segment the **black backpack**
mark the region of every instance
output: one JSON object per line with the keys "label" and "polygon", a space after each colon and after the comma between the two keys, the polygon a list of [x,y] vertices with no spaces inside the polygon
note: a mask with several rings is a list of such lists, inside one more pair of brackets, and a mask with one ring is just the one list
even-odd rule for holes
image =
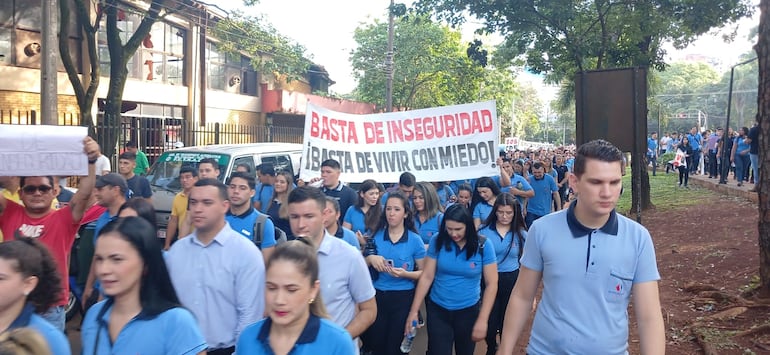
{"label": "black backpack", "polygon": [[[253,232],[253,241],[257,247],[261,250],[261,246],[263,239],[263,226],[266,220],[270,218],[267,214],[258,213],[258,216],[255,221]],[[276,245],[282,244],[287,241],[287,236],[285,232],[281,229],[274,226],[275,234]]]}

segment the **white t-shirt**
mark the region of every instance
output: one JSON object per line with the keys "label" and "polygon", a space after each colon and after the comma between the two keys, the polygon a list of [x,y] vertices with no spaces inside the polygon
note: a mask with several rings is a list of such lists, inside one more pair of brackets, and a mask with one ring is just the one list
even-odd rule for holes
{"label": "white t-shirt", "polygon": [[110,161],[106,156],[102,155],[100,155],[97,159],[97,160],[95,164],[95,168],[97,176],[102,175],[104,175],[111,172],[111,165]]}

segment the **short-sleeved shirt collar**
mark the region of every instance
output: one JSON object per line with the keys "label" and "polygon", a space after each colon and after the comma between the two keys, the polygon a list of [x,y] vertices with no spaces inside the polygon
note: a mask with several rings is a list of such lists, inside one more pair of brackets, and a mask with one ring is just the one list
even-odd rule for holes
{"label": "short-sleeved shirt collar", "polygon": [[[231,229],[229,223],[225,222],[225,226],[219,231],[212,241],[213,244],[215,242],[221,245],[227,244],[227,241],[233,238],[233,234],[234,232],[237,236],[241,235]],[[197,236],[197,232],[194,232],[193,238],[190,238],[192,243],[197,244],[203,247],[207,247],[202,244],[199,240]]]}
{"label": "short-sleeved shirt collar", "polygon": [[345,185],[340,181],[337,185],[336,187],[330,189],[325,186],[323,187],[323,191],[325,192],[329,190],[340,191],[342,191]]}
{"label": "short-sleeved shirt collar", "polygon": [[[319,334],[321,322],[320,318],[311,313],[307,322],[295,344],[306,344],[314,342]],[[256,338],[262,343],[267,345],[268,339],[272,322],[271,318],[268,317],[263,324]]]}
{"label": "short-sleeved shirt collar", "polygon": [[20,314],[10,325],[8,329],[13,329],[26,327],[30,324],[31,318],[34,313],[34,306],[31,304],[26,304],[22,310]]}
{"label": "short-sleeved shirt collar", "polygon": [[335,237],[330,234],[329,234],[327,230],[324,230],[324,237],[318,248],[318,252],[325,255],[329,255],[331,251],[332,247],[332,243],[330,239]]}
{"label": "short-sleeved shirt collar", "polygon": [[239,215],[234,215],[229,209],[226,213],[227,216],[232,216],[236,218],[244,219],[251,215],[255,210],[253,207],[248,209],[245,212]]}
{"label": "short-sleeved shirt collar", "polygon": [[[567,224],[574,238],[578,238],[586,236],[591,233],[594,229],[586,227],[579,222],[575,215],[574,209],[578,202],[576,199],[569,207],[567,213]],[[616,236],[618,233],[618,222],[615,209],[613,209],[610,214],[609,218],[605,224],[599,230],[607,234]]]}
{"label": "short-sleeved shirt collar", "polygon": [[[405,228],[402,235],[399,239],[395,244],[403,243],[407,243],[408,239],[408,230]],[[387,242],[391,242],[390,239],[389,234],[387,226],[384,230],[383,235],[383,240]]]}

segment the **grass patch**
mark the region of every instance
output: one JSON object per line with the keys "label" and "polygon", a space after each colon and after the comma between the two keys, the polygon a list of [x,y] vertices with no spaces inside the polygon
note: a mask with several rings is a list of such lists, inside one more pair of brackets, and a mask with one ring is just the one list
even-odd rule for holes
{"label": "grass patch", "polygon": [[[666,174],[659,170],[656,176],[649,175],[650,181],[650,189],[651,201],[658,211],[674,210],[678,208],[691,206],[702,203],[704,198],[715,196],[713,192],[707,189],[701,188],[693,185],[691,180],[688,189],[678,187],[678,172]],[[623,178],[623,184],[624,190],[618,202],[617,210],[623,213],[631,212],[631,198],[632,196],[631,175],[630,170]]]}

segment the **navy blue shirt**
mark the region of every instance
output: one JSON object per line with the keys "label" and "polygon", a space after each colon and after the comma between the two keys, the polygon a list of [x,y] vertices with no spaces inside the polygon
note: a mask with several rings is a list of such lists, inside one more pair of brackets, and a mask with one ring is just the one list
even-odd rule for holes
{"label": "navy blue shirt", "polygon": [[129,199],[133,197],[152,198],[152,191],[148,180],[143,176],[135,175],[131,178],[126,180],[129,190],[127,193]]}

